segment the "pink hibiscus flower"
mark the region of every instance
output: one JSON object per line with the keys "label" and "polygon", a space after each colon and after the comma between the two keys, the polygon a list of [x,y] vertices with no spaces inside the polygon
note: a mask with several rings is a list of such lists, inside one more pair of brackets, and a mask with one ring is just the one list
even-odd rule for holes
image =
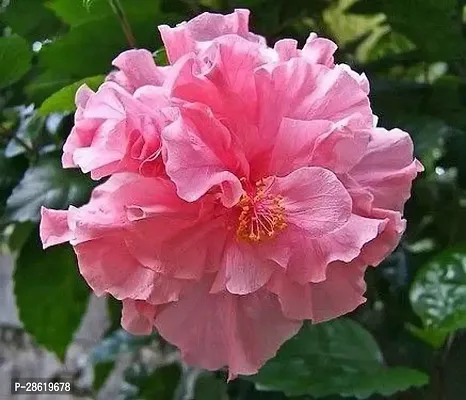
{"label": "pink hibiscus flower", "polygon": [[179,348],[186,362],[212,370],[227,366],[231,377],[241,374],[254,374],[307,319],[317,323],[348,313],[364,302],[364,273],[368,265],[377,265],[396,247],[406,226],[401,214],[413,180],[422,167],[413,157],[413,144],[407,132],[377,128],[369,103],[367,79],[346,66],[333,63],[334,43],[312,34],[301,51],[293,40],[282,40],[269,49],[264,39],[248,31],[248,11],[238,10],[229,15],[204,14],[175,28],[159,27],[172,65],[158,68],[145,50],[131,50],[120,55],[114,63],[119,68],[95,94],[84,87],[77,95],[76,125],[65,146],[64,166],[78,166],[97,177],[113,175],[95,190],[88,205],[66,211],[42,209],[41,236],[45,247],[64,242],[73,244],[81,273],[97,295],[107,293],[123,301],[122,327],[136,334],[148,334],[154,329]]}

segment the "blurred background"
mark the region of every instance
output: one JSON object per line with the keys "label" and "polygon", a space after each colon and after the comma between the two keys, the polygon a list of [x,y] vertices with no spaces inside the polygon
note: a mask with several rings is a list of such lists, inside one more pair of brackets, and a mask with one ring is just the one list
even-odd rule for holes
{"label": "blurred background", "polygon": [[[466,400],[466,238],[466,61],[465,0],[69,0],[0,0],[0,257],[0,398],[9,398],[10,377],[68,377],[73,379],[74,394],[65,398],[178,400],[329,399],[353,398],[416,400]],[[83,82],[96,89],[110,70],[112,58],[130,46],[127,39],[129,28],[137,47],[150,49],[160,64],[165,60],[156,26],[163,23],[173,25],[205,11],[231,12],[237,6],[252,10],[252,30],[266,37],[270,44],[284,37],[297,38],[302,46],[311,30],[334,40],[339,46],[336,59],[369,76],[373,109],[383,127],[401,127],[412,135],[418,156],[426,170],[418,179],[405,212],[409,227],[398,249],[379,268],[368,271],[368,302],[346,318],[316,326],[306,326],[297,337],[288,342],[257,376],[226,383],[225,371],[210,373],[191,368],[180,362],[177,352],[156,335],[136,338],[119,329],[119,304],[110,299],[93,297],[78,272],[72,251],[67,245],[42,252],[37,233],[40,207],[64,208],[85,203],[95,183],[76,171],[62,170],[60,164],[61,148],[73,125],[74,93]]]}

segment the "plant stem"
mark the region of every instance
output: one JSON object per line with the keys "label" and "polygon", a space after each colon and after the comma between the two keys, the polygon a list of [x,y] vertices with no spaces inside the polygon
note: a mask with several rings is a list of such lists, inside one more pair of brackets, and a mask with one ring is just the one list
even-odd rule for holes
{"label": "plant stem", "polygon": [[120,2],[120,0],[108,0],[110,6],[117,17],[119,21],[126,38],[127,42],[130,47],[135,48],[136,46],[136,42],[133,34],[130,25],[123,7]]}
{"label": "plant stem", "polygon": [[0,127],[0,136],[4,136],[13,140],[18,143],[21,147],[23,147],[28,155],[34,157],[35,155],[35,151],[33,147],[32,147],[22,139],[15,135],[13,133],[1,126]]}
{"label": "plant stem", "polygon": [[435,400],[446,400],[445,393],[445,368],[447,363],[450,350],[455,338],[455,334],[451,332],[448,336],[443,347],[440,350],[436,358],[437,359],[435,364],[433,372],[431,376],[431,380],[430,399]]}

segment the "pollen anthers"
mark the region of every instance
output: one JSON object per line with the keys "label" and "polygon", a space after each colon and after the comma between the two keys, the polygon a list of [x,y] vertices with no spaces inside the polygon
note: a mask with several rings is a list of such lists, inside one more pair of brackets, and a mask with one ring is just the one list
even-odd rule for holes
{"label": "pollen anthers", "polygon": [[241,210],[237,232],[237,236],[241,239],[253,242],[258,242],[275,236],[277,232],[281,231],[287,226],[284,213],[283,196],[266,193],[266,183],[262,180],[256,184],[255,190],[244,193],[239,201],[238,206]]}

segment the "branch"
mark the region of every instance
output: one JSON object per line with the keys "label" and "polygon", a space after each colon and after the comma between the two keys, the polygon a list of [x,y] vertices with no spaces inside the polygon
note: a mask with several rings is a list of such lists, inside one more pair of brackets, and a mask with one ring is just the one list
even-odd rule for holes
{"label": "branch", "polygon": [[119,21],[126,38],[128,45],[132,48],[136,48],[136,42],[129,23],[125,13],[124,9],[119,0],[108,0],[110,6],[117,17]]}

